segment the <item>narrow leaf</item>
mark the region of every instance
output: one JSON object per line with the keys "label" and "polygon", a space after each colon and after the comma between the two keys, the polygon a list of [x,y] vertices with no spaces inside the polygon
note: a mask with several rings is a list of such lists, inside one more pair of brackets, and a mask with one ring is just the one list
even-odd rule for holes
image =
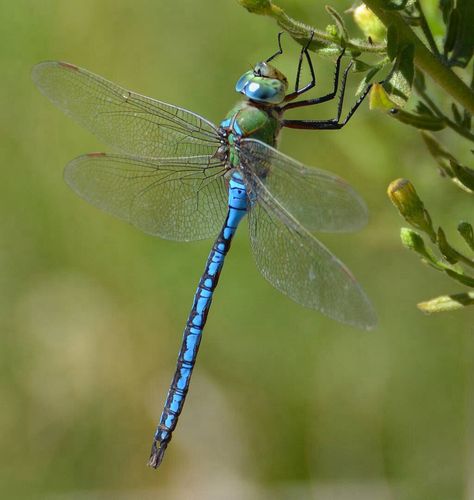
{"label": "narrow leaf", "polygon": [[460,112],[458,108],[455,103],[452,103],[451,106],[452,113],[455,121],[457,124],[462,126],[463,122],[463,117]]}
{"label": "narrow leaf", "polygon": [[336,24],[339,36],[343,41],[347,41],[349,37],[345,24],[345,23],[340,14],[332,7],[328,5],[325,6],[326,10],[331,16]]}
{"label": "narrow leaf", "polygon": [[406,227],[402,227],[400,231],[400,236],[402,243],[407,249],[412,250],[419,254],[422,258],[422,261],[440,271],[446,271],[446,265],[436,259],[436,258],[432,251],[426,246],[422,236],[418,233]]}
{"label": "narrow leaf", "polygon": [[416,68],[415,67],[415,72],[414,85],[417,90],[422,92],[426,90],[426,85],[424,73]]}
{"label": "narrow leaf", "polygon": [[[454,40],[450,49],[451,54],[449,60],[450,66],[466,67],[473,56],[474,52],[474,32],[473,28],[474,12],[474,4],[473,0],[457,0],[456,7],[452,12],[450,18],[447,39],[450,32],[454,32],[453,36]],[[451,19],[455,16],[457,16],[456,26],[451,29]]]}
{"label": "narrow leaf", "polygon": [[443,46],[444,46],[444,55],[446,56],[453,50],[456,40],[456,36],[458,31],[459,21],[459,13],[456,9],[450,13],[450,14]]}
{"label": "narrow leaf", "polygon": [[358,86],[356,93],[357,96],[361,94],[367,87],[377,73],[381,70],[381,66],[375,66],[371,69],[370,69],[361,81]]}
{"label": "narrow leaf", "polygon": [[415,109],[418,114],[427,115],[436,116],[432,110],[426,104],[421,101],[418,101],[415,107]]}
{"label": "narrow leaf", "polygon": [[384,11],[385,10],[402,10],[409,7],[413,6],[415,4],[415,0],[386,0],[383,6]]}
{"label": "narrow leaf", "polygon": [[451,277],[457,281],[465,285],[470,287],[474,287],[474,278],[464,274],[462,274],[450,269],[446,269],[445,272]]}
{"label": "narrow leaf", "polygon": [[468,258],[459,252],[451,246],[448,242],[445,234],[441,227],[438,230],[438,247],[445,259],[451,264],[455,264],[461,262],[471,267],[474,267],[474,261]]}
{"label": "narrow leaf", "polygon": [[353,71],[357,73],[360,72],[365,72],[370,70],[375,66],[365,63],[366,62],[359,60],[361,59],[354,59],[354,62]]}
{"label": "narrow leaf", "polygon": [[399,51],[399,38],[398,31],[395,24],[390,24],[387,29],[387,55],[392,62],[396,57]]}
{"label": "narrow leaf", "polygon": [[454,0],[440,0],[439,5],[439,7],[442,13],[443,21],[444,21],[446,25],[448,21],[454,6]]}
{"label": "narrow leaf", "polygon": [[396,103],[400,107],[404,107],[410,95],[414,77],[414,46],[410,44],[404,46],[398,53],[392,70],[385,81],[383,86],[388,93],[392,101]]}
{"label": "narrow leaf", "polygon": [[468,167],[462,166],[456,160],[451,160],[450,163],[453,174],[458,179],[460,183],[474,193],[474,170]]}
{"label": "narrow leaf", "polygon": [[450,165],[450,161],[452,160],[456,161],[454,157],[450,153],[445,150],[441,144],[437,141],[433,135],[426,132],[422,132],[421,134],[424,141],[429,151],[439,165],[441,172],[450,178],[454,177]]}
{"label": "narrow leaf", "polygon": [[474,230],[472,225],[467,222],[462,222],[458,225],[457,229],[459,233],[463,238],[469,247],[470,249],[474,251]]}
{"label": "narrow leaf", "polygon": [[461,125],[461,126],[467,130],[471,130],[472,124],[472,116],[470,112],[466,109],[464,109],[463,115],[463,119]]}

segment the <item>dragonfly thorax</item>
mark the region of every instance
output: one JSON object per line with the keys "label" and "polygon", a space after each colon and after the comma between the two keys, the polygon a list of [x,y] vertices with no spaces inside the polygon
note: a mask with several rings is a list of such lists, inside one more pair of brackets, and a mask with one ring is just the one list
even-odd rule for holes
{"label": "dragonfly thorax", "polygon": [[267,104],[278,104],[283,102],[288,86],[287,78],[277,69],[266,62],[259,62],[252,70],[248,71],[242,75],[236,84],[236,91],[242,93],[251,100]]}
{"label": "dragonfly thorax", "polygon": [[279,110],[273,106],[260,106],[250,100],[242,100],[234,106],[220,124],[219,133],[222,143],[216,154],[216,156],[229,166],[234,167],[240,166],[240,162],[238,152],[240,142],[242,138],[250,138],[258,140],[275,147],[280,127]]}

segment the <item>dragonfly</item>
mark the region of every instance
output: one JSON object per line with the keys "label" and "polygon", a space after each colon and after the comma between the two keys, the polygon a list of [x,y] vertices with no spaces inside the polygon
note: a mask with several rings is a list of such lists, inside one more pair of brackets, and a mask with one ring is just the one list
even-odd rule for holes
{"label": "dragonfly", "polygon": [[[176,368],[153,441],[149,463],[154,469],[160,465],[184,405],[208,313],[224,262],[239,223],[247,217],[250,241],[257,268],[274,287],[301,305],[315,309],[335,320],[363,329],[370,329],[376,324],[376,314],[367,296],[346,266],[315,237],[314,232],[347,232],[359,229],[367,223],[367,208],[362,199],[346,181],[327,171],[305,166],[276,149],[278,135],[283,128],[321,130],[337,130],[346,125],[369,91],[368,86],[341,121],[344,95],[350,63],[339,80],[343,50],[337,57],[332,91],[318,98],[298,99],[315,86],[316,78],[307,43],[300,51],[294,90],[290,92],[287,78],[270,62],[283,52],[279,34],[278,51],[239,77],[235,89],[243,96],[218,126],[193,112],[128,90],[86,70],[69,63],[53,61],[40,62],[33,69],[32,77],[41,92],[63,111],[114,149],[116,153],[89,153],[72,160],[65,168],[65,181],[78,195],[97,207],[130,223],[145,232],[168,240],[187,241],[216,237],[196,291],[184,332]],[[336,118],[329,120],[301,120],[283,118],[289,109],[316,105],[339,97]],[[305,60],[312,79],[304,86],[300,86],[300,74]]]}

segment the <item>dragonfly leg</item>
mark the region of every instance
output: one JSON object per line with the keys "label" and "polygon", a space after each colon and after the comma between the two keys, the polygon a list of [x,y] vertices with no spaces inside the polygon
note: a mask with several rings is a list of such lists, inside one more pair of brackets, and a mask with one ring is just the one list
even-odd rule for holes
{"label": "dragonfly leg", "polygon": [[[313,39],[314,31],[312,31],[309,39],[305,46],[303,46],[300,53],[296,75],[295,84],[295,88],[294,92],[286,96],[284,102],[287,102],[292,100],[311,89],[315,86],[316,82],[314,69],[308,49],[310,44]],[[300,89],[299,86],[302,64],[303,60],[303,56],[305,56],[307,62],[310,70],[311,76],[311,81],[307,85]],[[286,108],[286,106],[281,108],[282,110]]]}
{"label": "dragonfly leg", "polygon": [[[284,101],[288,103],[281,107],[282,112],[292,108],[314,105],[329,101],[336,97],[338,89],[340,69],[342,58],[345,53],[345,49],[342,50],[337,59],[335,69],[333,84],[333,90],[329,93],[323,96],[312,99],[290,102],[299,95],[313,87],[315,84],[314,72],[310,57],[306,48],[306,55],[313,79],[311,86],[306,86],[297,93],[296,88],[294,93],[287,95]],[[300,71],[301,61],[301,55],[298,69],[298,73]],[[344,74],[350,69],[351,65],[350,63]],[[341,86],[345,85],[344,77]],[[297,80],[299,79],[299,74]]]}
{"label": "dragonfly leg", "polygon": [[281,44],[281,37],[284,32],[282,31],[278,33],[278,47],[279,47],[277,51],[264,62],[269,62],[279,55],[280,55],[284,52],[283,51]]}
{"label": "dragonfly leg", "polygon": [[282,126],[290,128],[320,130],[338,130],[345,126],[358,108],[370,90],[373,85],[368,85],[364,91],[350,110],[344,120],[341,123],[340,119],[342,111],[343,97],[343,93],[341,93],[341,97],[339,101],[337,117],[329,120],[282,120]]}

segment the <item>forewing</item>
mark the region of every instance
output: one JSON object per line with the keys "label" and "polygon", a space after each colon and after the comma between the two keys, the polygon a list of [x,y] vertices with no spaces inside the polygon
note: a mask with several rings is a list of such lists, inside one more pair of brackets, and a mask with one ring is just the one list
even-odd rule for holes
{"label": "forewing", "polygon": [[198,115],[178,107],[131,92],[101,77],[79,67],[63,62],[47,61],[33,67],[32,77],[41,92],[70,117],[91,131],[100,139],[117,150],[128,154],[146,157],[158,157],[208,155],[213,155],[220,144],[216,126]]}
{"label": "forewing", "polygon": [[275,200],[289,212],[309,231],[334,232],[344,232],[356,230],[365,225],[367,221],[367,209],[365,203],[348,183],[339,177],[323,170],[307,167],[264,143],[253,139],[241,139],[239,147],[239,157],[245,169],[260,179]]}
{"label": "forewing", "polygon": [[148,159],[100,153],[79,156],[65,167],[65,180],[76,193],[89,202],[99,208],[131,223],[145,232],[167,239],[185,241],[207,238],[217,234],[224,221],[226,212],[226,190],[223,177],[225,168],[220,162],[209,163],[208,157],[187,157],[167,159]]}
{"label": "forewing", "polygon": [[255,195],[257,202],[253,203],[249,213],[249,222],[251,243],[257,267],[266,279],[279,290],[303,306],[315,309],[336,320],[364,329],[371,329],[376,323],[376,315],[366,295],[346,266],[309,232],[286,210],[280,205],[260,179],[254,178],[249,187]]}

